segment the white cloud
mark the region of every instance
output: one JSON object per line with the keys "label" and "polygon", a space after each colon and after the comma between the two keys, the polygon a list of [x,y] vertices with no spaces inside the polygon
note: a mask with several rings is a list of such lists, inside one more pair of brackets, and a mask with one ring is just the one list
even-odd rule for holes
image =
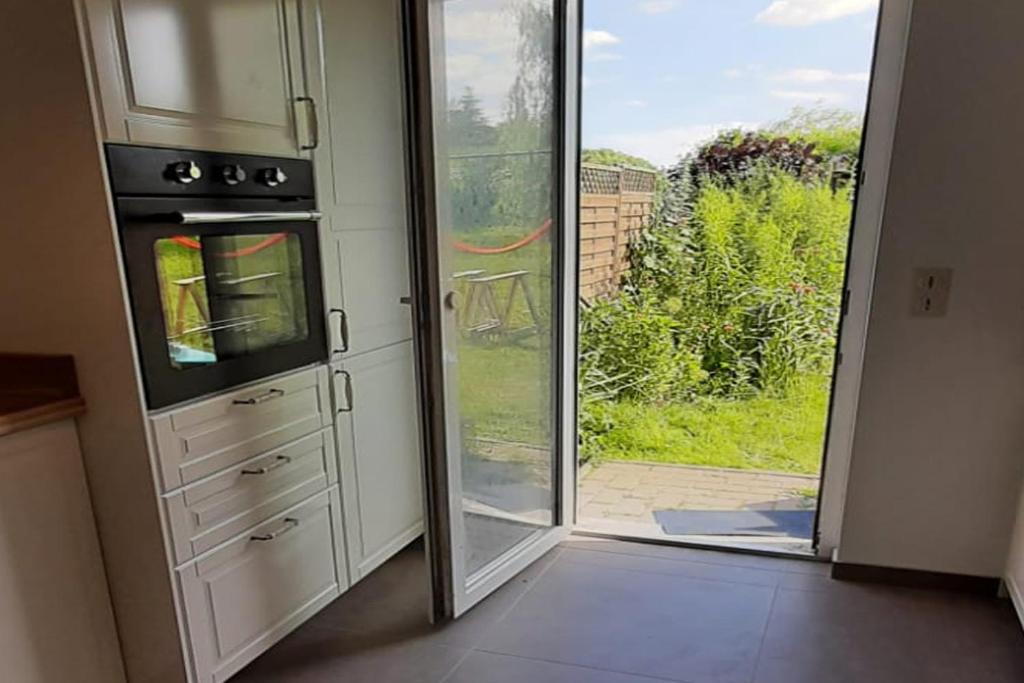
{"label": "white cloud", "polygon": [[727,78],[732,79],[736,79],[741,78],[744,74],[743,70],[738,68],[731,68],[724,70],[723,75]]}
{"label": "white cloud", "polygon": [[763,23],[784,26],[806,26],[834,20],[868,11],[877,7],[879,0],[774,0],[756,16],[756,21]]}
{"label": "white cloud", "polygon": [[607,31],[603,30],[585,29],[583,37],[584,59],[591,62],[616,61],[622,59],[621,55],[607,49],[611,46],[616,45],[622,42],[619,37]]}
{"label": "white cloud", "polygon": [[833,106],[844,103],[849,98],[843,92],[814,90],[809,91],[803,90],[772,90],[769,94],[776,98],[795,102]]}
{"label": "white cloud", "polygon": [[775,74],[770,78],[775,81],[811,85],[818,85],[828,83],[856,83],[865,84],[869,82],[871,76],[866,72],[856,72],[840,73],[825,69],[807,68],[795,68]]}
{"label": "white cloud", "polygon": [[613,148],[648,160],[658,166],[667,166],[675,162],[678,157],[691,151],[701,144],[710,140],[719,132],[735,128],[754,129],[760,124],[743,122],[723,122],[715,124],[702,124],[646,131],[626,132],[597,136],[588,146]]}
{"label": "white cloud", "polygon": [[647,14],[659,14],[668,12],[675,8],[676,4],[675,0],[649,0],[639,4],[640,11]]}
{"label": "white cloud", "polygon": [[617,36],[607,31],[602,30],[585,29],[583,37],[583,45],[584,49],[590,49],[604,47],[621,43],[621,39]]}
{"label": "white cloud", "polygon": [[636,108],[644,108],[648,106],[648,102],[646,100],[638,99],[631,99],[624,102],[627,107]]}

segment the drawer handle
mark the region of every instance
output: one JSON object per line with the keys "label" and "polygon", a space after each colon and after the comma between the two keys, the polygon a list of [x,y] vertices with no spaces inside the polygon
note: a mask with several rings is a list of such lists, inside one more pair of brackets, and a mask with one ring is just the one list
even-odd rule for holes
{"label": "drawer handle", "polygon": [[347,314],[345,310],[340,308],[331,308],[330,313],[340,315],[340,335],[342,346],[342,348],[333,350],[334,353],[344,353],[348,352],[350,347],[349,338],[349,326]]}
{"label": "drawer handle", "polygon": [[345,386],[344,393],[346,401],[346,405],[338,408],[338,413],[348,412],[352,412],[353,408],[353,392],[350,372],[343,370],[336,370],[334,375],[343,375],[345,379]]}
{"label": "drawer handle", "polygon": [[276,539],[299,525],[299,520],[295,518],[285,518],[282,526],[275,530],[264,534],[255,534],[249,537],[251,541],[268,542]]}
{"label": "drawer handle", "polygon": [[281,455],[277,455],[271,463],[272,464],[257,468],[249,468],[241,470],[241,474],[246,475],[264,475],[291,462],[292,458],[289,456]]}
{"label": "drawer handle", "polygon": [[271,389],[264,394],[254,397],[246,399],[236,399],[231,402],[235,405],[257,405],[285,395],[285,391],[278,389]]}

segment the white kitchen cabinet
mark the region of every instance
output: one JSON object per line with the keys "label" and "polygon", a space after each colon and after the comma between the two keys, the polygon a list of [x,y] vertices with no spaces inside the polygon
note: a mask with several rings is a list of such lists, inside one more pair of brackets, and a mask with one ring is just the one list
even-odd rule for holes
{"label": "white kitchen cabinet", "polygon": [[331,292],[330,337],[333,360],[355,355],[412,339],[411,311],[407,302],[410,289],[408,274],[408,248],[404,226],[402,230],[351,230],[325,234],[323,239],[325,270],[331,272],[327,282]]}
{"label": "white kitchen cabinet", "polygon": [[344,507],[350,579],[355,583],[423,532],[423,515],[420,445],[412,342],[405,342],[332,364],[336,410],[335,421]]}
{"label": "white kitchen cabinet", "polygon": [[1,680],[23,683],[51,683],[57,681],[75,681],[79,683],[109,683],[124,680],[111,605],[73,420],[65,420],[0,437],[0,636]]}
{"label": "white kitchen cabinet", "polygon": [[109,141],[295,156],[313,144],[313,104],[307,100],[302,68],[302,44],[298,0],[83,0],[94,76],[105,139]]}
{"label": "white kitchen cabinet", "polygon": [[345,589],[344,550],[341,543],[340,506],[337,486],[325,491],[247,531],[178,571],[198,683],[219,683],[227,679],[264,650],[326,605]]}
{"label": "white kitchen cabinet", "polygon": [[399,0],[318,0],[322,38],[322,63],[307,54],[310,89],[321,103],[322,139],[315,155],[319,203],[324,214],[321,233],[327,306],[345,311],[331,315],[331,346],[335,360],[412,339],[411,316],[406,300],[409,294],[408,237]]}

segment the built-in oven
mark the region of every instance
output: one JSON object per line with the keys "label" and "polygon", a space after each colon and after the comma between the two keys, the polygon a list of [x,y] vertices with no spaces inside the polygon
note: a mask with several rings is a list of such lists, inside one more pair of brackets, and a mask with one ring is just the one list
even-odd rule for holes
{"label": "built-in oven", "polygon": [[322,360],[327,358],[312,164],[304,160],[114,145],[107,145],[107,156],[137,342],[149,408],[156,409]]}

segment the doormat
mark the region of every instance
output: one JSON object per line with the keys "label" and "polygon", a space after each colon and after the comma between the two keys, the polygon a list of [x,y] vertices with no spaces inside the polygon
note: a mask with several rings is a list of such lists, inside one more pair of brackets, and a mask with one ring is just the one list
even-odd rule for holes
{"label": "doormat", "polygon": [[752,511],[660,510],[653,513],[656,520],[661,526],[664,533],[670,535],[751,536],[775,536],[807,539],[811,538],[814,521],[814,510],[784,511]]}

